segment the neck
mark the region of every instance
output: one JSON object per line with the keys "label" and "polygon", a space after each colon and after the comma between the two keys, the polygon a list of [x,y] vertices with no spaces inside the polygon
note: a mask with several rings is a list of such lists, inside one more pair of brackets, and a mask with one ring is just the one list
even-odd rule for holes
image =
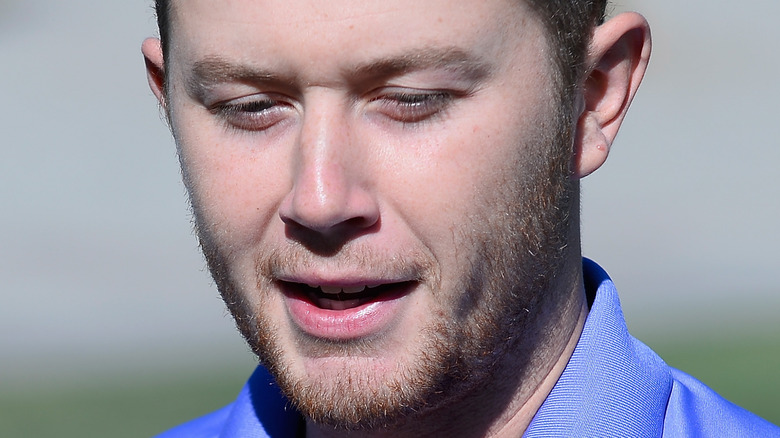
{"label": "neck", "polygon": [[509,437],[517,437],[522,435],[530,424],[533,418],[559,379],[568,363],[580,338],[588,312],[587,300],[583,299],[579,305],[579,314],[570,334],[567,342],[547,373],[543,377],[538,385],[518,408],[511,414],[507,416],[505,421],[485,436],[498,438]]}
{"label": "neck", "polygon": [[588,311],[581,272],[577,279],[569,284],[572,288],[568,301],[560,304],[555,313],[546,314],[553,320],[541,325],[536,333],[526,335],[544,336],[544,340],[531,351],[520,346],[505,357],[492,375],[491,380],[452,404],[425,415],[417,416],[407,425],[391,430],[369,430],[347,431],[307,422],[306,438],[367,438],[441,436],[453,436],[473,438],[491,437],[496,438],[521,436],[556,383],[567,365],[581,334]]}

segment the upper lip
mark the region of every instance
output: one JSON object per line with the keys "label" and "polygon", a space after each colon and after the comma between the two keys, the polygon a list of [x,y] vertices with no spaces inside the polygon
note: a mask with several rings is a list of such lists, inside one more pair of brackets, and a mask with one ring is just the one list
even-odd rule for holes
{"label": "upper lip", "polygon": [[313,288],[319,288],[323,293],[330,294],[348,293],[346,294],[363,292],[367,288],[375,288],[381,286],[405,283],[413,280],[406,278],[366,277],[368,276],[354,277],[345,276],[341,277],[335,276],[328,278],[310,275],[286,275],[275,278],[277,281],[290,284],[295,284],[304,285]]}

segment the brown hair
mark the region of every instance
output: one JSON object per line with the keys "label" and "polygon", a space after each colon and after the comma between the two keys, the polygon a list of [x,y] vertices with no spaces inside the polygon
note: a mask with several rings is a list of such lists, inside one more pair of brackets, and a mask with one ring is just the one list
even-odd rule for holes
{"label": "brown hair", "polygon": [[[554,49],[553,60],[558,69],[560,75],[557,79],[565,95],[570,94],[576,86],[584,73],[584,59],[593,29],[604,21],[606,5],[608,0],[524,0],[542,21],[547,31],[551,45]],[[155,0],[155,7],[163,53],[166,60],[169,49],[170,33],[170,20],[172,5],[172,0]]]}
{"label": "brown hair", "polygon": [[571,88],[576,87],[585,72],[584,67],[585,57],[592,33],[596,26],[604,22],[606,10],[607,0],[524,0],[545,26],[551,46],[554,50],[553,55],[553,60],[558,69],[560,75],[558,79],[567,92],[572,92]]}

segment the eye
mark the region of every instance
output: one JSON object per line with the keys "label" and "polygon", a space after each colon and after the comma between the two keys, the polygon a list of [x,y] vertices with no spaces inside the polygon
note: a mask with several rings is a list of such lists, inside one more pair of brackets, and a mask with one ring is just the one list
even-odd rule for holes
{"label": "eye", "polygon": [[266,95],[256,95],[218,103],[210,107],[210,111],[220,118],[230,127],[247,131],[263,131],[286,119],[293,108],[283,100]]}
{"label": "eye", "polygon": [[387,92],[378,96],[373,100],[379,105],[378,111],[390,118],[397,121],[405,123],[414,123],[422,121],[438,115],[446,110],[454,98],[453,93],[446,91],[408,90]]}

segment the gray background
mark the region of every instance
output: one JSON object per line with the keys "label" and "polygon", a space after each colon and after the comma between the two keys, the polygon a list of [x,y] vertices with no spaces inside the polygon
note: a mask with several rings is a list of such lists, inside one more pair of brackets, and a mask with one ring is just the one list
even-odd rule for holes
{"label": "gray background", "polygon": [[[104,374],[209,366],[220,362],[247,363],[251,360],[209,278],[193,238],[173,146],[145,80],[139,46],[144,37],[156,33],[150,0],[100,1],[0,0],[0,371],[4,384],[69,380]],[[758,0],[743,8],[731,2],[650,0],[618,3],[617,8],[642,10],[653,26],[655,46],[651,67],[606,166],[584,182],[583,225],[585,254],[601,263],[617,282],[631,328],[639,337],[704,335],[731,332],[737,337],[768,330],[780,333],[778,283],[780,233],[775,229],[780,210],[780,129],[778,121],[780,42],[775,30],[780,1]]]}

